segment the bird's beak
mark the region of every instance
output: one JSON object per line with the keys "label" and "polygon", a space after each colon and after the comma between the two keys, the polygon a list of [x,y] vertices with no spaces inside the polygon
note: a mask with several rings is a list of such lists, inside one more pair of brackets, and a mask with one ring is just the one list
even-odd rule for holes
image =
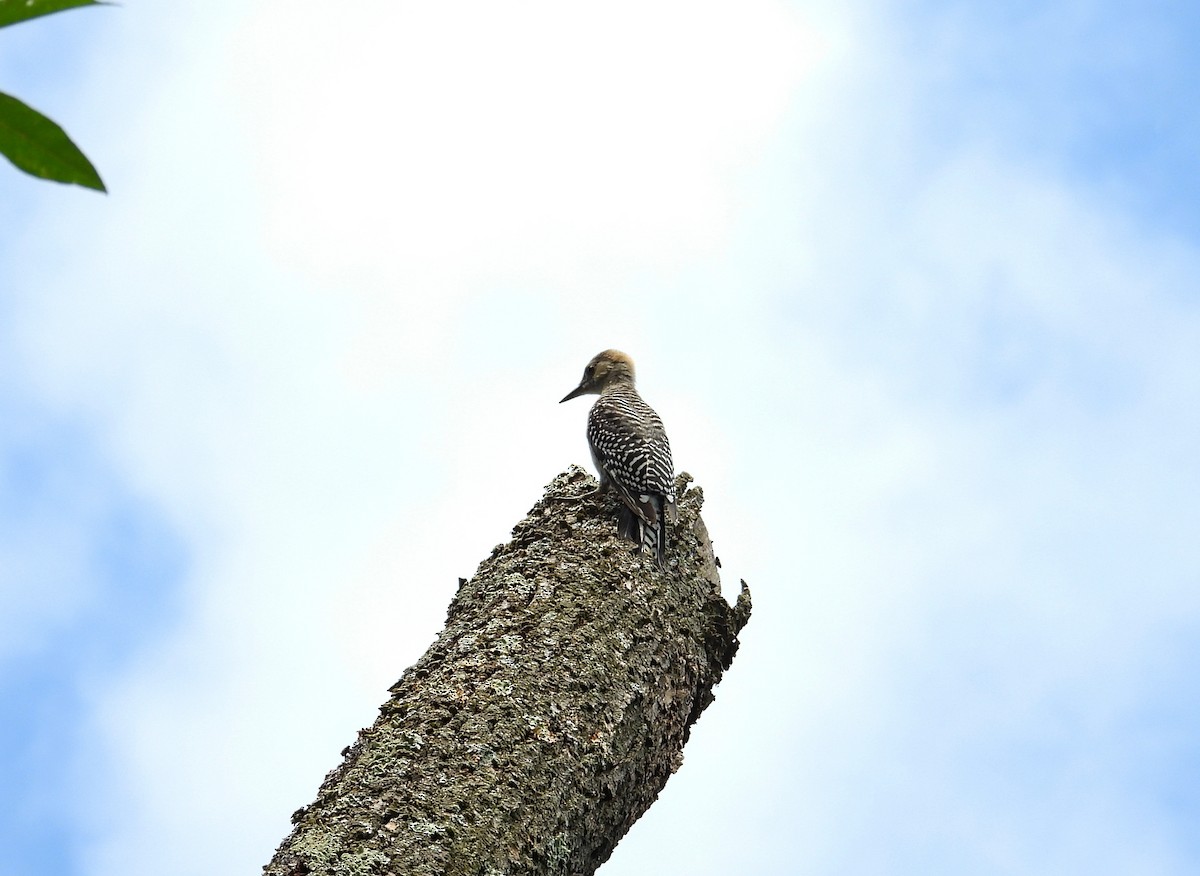
{"label": "bird's beak", "polygon": [[561,399],[559,404],[583,394],[587,391],[585,384],[581,383],[581,384]]}

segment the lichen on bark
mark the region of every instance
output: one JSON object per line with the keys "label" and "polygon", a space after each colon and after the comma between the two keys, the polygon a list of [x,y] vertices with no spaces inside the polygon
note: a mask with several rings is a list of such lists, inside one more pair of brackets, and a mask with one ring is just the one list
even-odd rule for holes
{"label": "lichen on bark", "polygon": [[594,872],[679,767],[692,724],[713,699],[712,690],[738,650],[738,634],[750,616],[750,597],[744,581],[735,607],[722,598],[715,558],[700,513],[702,493],[685,473],[678,478],[679,512],[666,572],[617,537],[615,500],[606,494],[583,496],[596,482],[574,465],[549,484],[545,495],[457,593],[449,608],[446,626],[428,651],[396,682],[373,727],[363,730],[321,786],[316,800],[293,815],[294,828],[264,870],[270,876],[544,876],[585,876]]}

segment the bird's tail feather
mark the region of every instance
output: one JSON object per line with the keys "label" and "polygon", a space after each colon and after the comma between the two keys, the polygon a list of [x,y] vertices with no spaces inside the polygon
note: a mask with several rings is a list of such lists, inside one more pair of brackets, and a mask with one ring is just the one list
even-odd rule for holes
{"label": "bird's tail feather", "polygon": [[666,570],[666,529],[664,521],[660,521],[658,525],[652,525],[639,521],[641,529],[641,534],[639,550],[651,554],[659,568]]}
{"label": "bird's tail feather", "polygon": [[[635,542],[639,553],[647,553],[654,557],[656,563],[660,569],[666,569],[667,531],[667,522],[657,498],[643,497],[642,513],[636,513],[622,502],[618,514],[618,531],[620,536]],[[672,505],[667,511],[675,510]]]}

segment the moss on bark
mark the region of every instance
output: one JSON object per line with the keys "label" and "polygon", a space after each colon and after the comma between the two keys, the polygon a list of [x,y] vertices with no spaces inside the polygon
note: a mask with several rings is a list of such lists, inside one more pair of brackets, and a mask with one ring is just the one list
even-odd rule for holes
{"label": "moss on bark", "polygon": [[577,498],[596,484],[586,472],[574,466],[554,480],[506,545],[499,545],[451,601],[445,628],[422,658],[394,685],[377,721],[346,750],[344,762],[327,776],[314,802],[293,815],[294,827],[264,871],[271,876],[383,876],[535,876],[592,874],[651,803],[680,763],[691,725],[713,699],[712,689],[732,661],[751,608],[745,583],[732,609],[721,595],[716,563],[700,513],[703,493],[679,476],[680,514],[665,573],[616,535],[616,503],[606,494]]}

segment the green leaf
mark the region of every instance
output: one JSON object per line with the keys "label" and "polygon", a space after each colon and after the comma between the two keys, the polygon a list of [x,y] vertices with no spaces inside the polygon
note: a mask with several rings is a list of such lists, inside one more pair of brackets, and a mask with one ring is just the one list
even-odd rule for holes
{"label": "green leaf", "polygon": [[6,26],[34,18],[77,7],[92,5],[108,5],[92,0],[0,0],[0,27]]}
{"label": "green leaf", "polygon": [[18,168],[34,176],[65,183],[75,184],[105,192],[105,186],[92,164],[57,124],[10,95],[0,92],[0,152]]}

